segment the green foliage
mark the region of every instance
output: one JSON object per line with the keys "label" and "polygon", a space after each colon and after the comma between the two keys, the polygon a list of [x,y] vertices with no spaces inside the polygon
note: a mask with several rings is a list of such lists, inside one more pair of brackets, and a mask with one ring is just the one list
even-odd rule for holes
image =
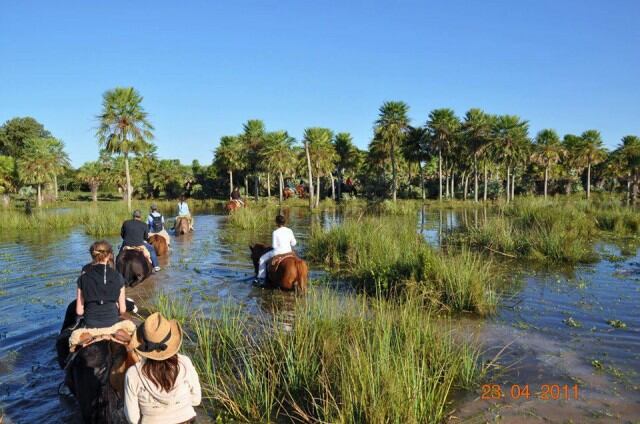
{"label": "green foliage", "polygon": [[28,142],[28,140],[39,138],[47,138],[51,137],[51,133],[44,128],[45,127],[32,117],[16,117],[5,122],[0,128],[0,154],[9,156],[15,158],[22,156],[22,151]]}

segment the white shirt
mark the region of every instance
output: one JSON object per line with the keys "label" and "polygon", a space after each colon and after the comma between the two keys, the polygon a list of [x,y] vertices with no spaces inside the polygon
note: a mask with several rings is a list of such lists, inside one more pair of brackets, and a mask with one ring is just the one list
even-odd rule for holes
{"label": "white shirt", "polygon": [[273,232],[272,239],[273,254],[276,255],[284,254],[292,252],[292,248],[297,243],[292,230],[286,227],[280,227]]}

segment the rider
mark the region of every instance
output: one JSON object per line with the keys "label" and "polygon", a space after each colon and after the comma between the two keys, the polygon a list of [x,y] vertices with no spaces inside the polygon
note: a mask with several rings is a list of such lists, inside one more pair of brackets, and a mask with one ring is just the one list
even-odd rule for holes
{"label": "rider", "polygon": [[119,321],[119,316],[127,311],[125,295],[124,280],[122,276],[110,266],[113,255],[112,246],[104,240],[93,243],[89,249],[92,259],[92,263],[84,267],[82,275],[77,280],[77,291],[76,314],[79,318],[83,317],[87,328],[101,328],[110,327]]}
{"label": "rider", "polygon": [[189,227],[190,231],[193,231],[193,221],[192,217],[190,213],[189,207],[186,201],[185,195],[184,194],[180,196],[180,199],[178,205],[177,217],[187,218],[189,223]]}
{"label": "rider", "polygon": [[276,216],[275,221],[278,227],[277,229],[273,231],[272,238],[272,250],[269,251],[261,256],[259,260],[259,268],[257,277],[254,282],[256,283],[266,278],[266,270],[267,262],[272,258],[277,255],[287,254],[292,252],[292,247],[296,246],[297,243],[293,232],[290,228],[285,227],[286,219],[283,215],[280,214]]}
{"label": "rider", "polygon": [[235,187],[232,192],[230,196],[230,200],[237,202],[240,206],[244,207],[244,201],[243,201],[238,187]]}
{"label": "rider", "polygon": [[170,243],[170,238],[164,227],[165,221],[163,215],[159,212],[156,204],[152,204],[150,208],[150,213],[147,219],[148,230],[150,236],[156,234],[160,235],[167,241],[167,245],[171,244]]}
{"label": "rider", "polygon": [[146,241],[149,238],[148,227],[141,219],[141,210],[135,210],[133,214],[133,219],[124,222],[121,229],[121,236],[123,240],[121,250],[126,246],[133,247],[144,246],[147,250],[149,252],[154,270],[156,272],[160,271],[157,256],[154,247]]}

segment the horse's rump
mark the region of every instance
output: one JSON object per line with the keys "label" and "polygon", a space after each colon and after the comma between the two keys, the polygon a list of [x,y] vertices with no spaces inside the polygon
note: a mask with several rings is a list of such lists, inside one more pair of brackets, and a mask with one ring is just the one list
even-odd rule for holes
{"label": "horse's rump", "polygon": [[149,242],[154,248],[156,252],[157,256],[163,256],[167,254],[168,250],[168,245],[167,238],[163,235],[165,234],[157,233],[149,236]]}
{"label": "horse's rump", "polygon": [[144,252],[137,249],[128,249],[124,248],[118,255],[116,262],[117,271],[124,277],[126,283],[132,286],[141,282],[152,273],[152,269],[151,262],[145,257]]}

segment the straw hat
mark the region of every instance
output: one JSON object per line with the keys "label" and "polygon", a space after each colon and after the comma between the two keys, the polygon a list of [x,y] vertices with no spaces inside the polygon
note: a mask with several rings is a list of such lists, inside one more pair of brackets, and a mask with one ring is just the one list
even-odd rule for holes
{"label": "straw hat", "polygon": [[131,343],[131,347],[141,356],[158,361],[165,360],[173,356],[179,351],[182,341],[183,335],[179,323],[175,320],[168,320],[157,312],[151,315],[141,324],[137,328]]}

